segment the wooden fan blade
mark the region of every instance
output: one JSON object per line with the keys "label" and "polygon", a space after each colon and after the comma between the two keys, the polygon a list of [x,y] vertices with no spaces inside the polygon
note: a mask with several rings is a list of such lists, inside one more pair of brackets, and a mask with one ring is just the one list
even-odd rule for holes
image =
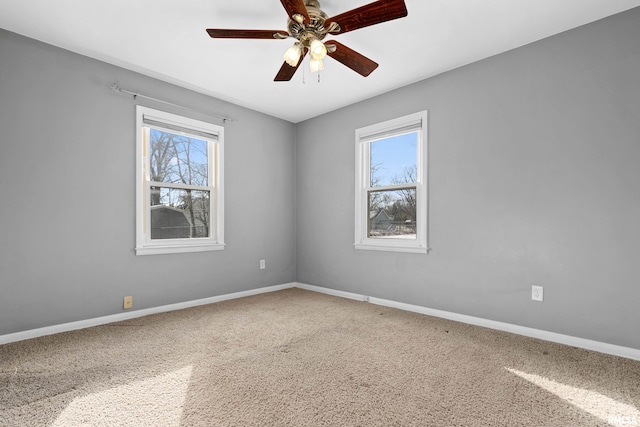
{"label": "wooden fan blade", "polygon": [[340,25],[340,30],[333,33],[343,33],[376,24],[396,19],[407,16],[408,12],[404,0],[379,0],[338,15],[328,19],[324,24],[327,29],[330,23],[335,22]]}
{"label": "wooden fan blade", "polygon": [[327,55],[338,61],[365,77],[372,73],[378,66],[378,64],[370,59],[355,51],[336,41],[333,40],[325,42],[325,46],[335,45],[336,47],[335,51],[328,49]]}
{"label": "wooden fan blade", "polygon": [[288,16],[293,19],[294,15],[300,15],[304,17],[304,23],[309,23],[310,19],[304,0],[280,0],[283,6],[287,12]]}
{"label": "wooden fan blade", "polygon": [[306,52],[306,48],[299,60],[298,64],[294,67],[291,66],[285,61],[273,81],[290,81],[293,76],[303,61],[303,60],[306,55],[307,51]]}
{"label": "wooden fan blade", "polygon": [[285,38],[289,36],[288,32],[281,30],[254,30],[232,29],[206,29],[207,33],[213,38],[229,38],[252,39],[279,39],[280,37],[273,36],[277,34]]}

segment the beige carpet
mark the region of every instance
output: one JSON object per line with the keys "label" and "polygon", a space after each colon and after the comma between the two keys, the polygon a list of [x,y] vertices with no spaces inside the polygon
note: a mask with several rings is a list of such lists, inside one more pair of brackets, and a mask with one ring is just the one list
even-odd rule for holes
{"label": "beige carpet", "polygon": [[0,426],[433,426],[581,426],[640,425],[640,362],[611,356],[445,320],[296,289],[291,289],[0,346]]}

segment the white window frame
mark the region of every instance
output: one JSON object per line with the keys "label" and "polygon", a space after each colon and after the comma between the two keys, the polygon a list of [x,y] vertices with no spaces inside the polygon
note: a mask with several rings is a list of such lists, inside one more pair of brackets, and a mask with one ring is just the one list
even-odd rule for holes
{"label": "white window frame", "polygon": [[[367,250],[416,253],[424,254],[428,253],[428,205],[427,170],[428,110],[427,110],[357,129],[355,133],[356,162],[355,187],[355,225],[354,248],[361,250]],[[370,143],[411,132],[418,132],[418,138],[416,158],[416,239],[372,238],[368,237],[368,224],[369,220],[368,193],[372,191],[391,190],[402,187],[406,189],[407,185],[392,185],[377,187],[370,187],[371,167]]]}
{"label": "white window frame", "polygon": [[[221,126],[138,105],[136,111],[136,229],[136,255],[147,255],[224,250],[224,244],[224,128]],[[171,126],[196,132],[192,135],[188,131],[168,130],[171,132],[188,135],[208,142],[208,170],[210,171],[206,188],[210,193],[210,236],[201,238],[151,239],[150,189],[153,184],[150,180],[150,161],[148,149],[144,141],[148,141],[149,127],[145,122],[145,118]],[[182,188],[186,186],[178,186],[162,183],[162,187]],[[201,134],[208,134],[216,136],[215,141],[211,138],[205,138]]]}

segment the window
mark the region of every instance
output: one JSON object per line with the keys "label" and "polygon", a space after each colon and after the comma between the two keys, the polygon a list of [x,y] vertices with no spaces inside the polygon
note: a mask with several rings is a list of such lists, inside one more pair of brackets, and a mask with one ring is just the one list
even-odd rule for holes
{"label": "window", "polygon": [[356,130],[356,172],[355,195],[355,249],[423,253],[427,253],[427,196],[426,167],[427,111],[417,113]]}
{"label": "window", "polygon": [[220,250],[224,248],[223,221],[223,127],[144,107],[138,106],[136,111],[137,121],[137,179],[136,198],[137,231],[136,254],[140,255]]}

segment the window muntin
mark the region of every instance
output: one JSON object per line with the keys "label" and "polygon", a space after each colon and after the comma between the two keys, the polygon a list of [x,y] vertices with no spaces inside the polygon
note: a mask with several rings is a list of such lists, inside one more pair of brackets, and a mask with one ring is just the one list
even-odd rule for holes
{"label": "window muntin", "polygon": [[138,130],[138,174],[141,178],[137,189],[138,209],[136,254],[143,254],[206,251],[223,249],[223,190],[222,183],[223,127],[139,106],[137,110]]}
{"label": "window muntin", "polygon": [[426,137],[427,111],[422,112],[356,130],[356,191],[355,248],[360,249],[381,250],[427,253],[427,202],[426,179]]}

